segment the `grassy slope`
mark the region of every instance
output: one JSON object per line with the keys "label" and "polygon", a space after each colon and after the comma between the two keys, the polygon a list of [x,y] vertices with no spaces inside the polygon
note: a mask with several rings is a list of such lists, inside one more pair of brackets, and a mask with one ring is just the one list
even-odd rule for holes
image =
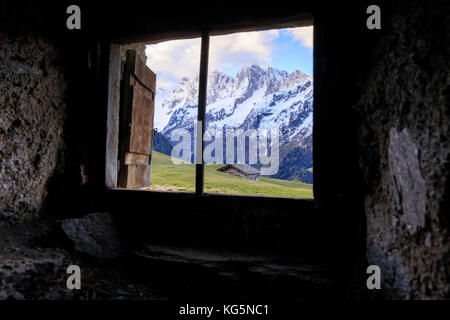
{"label": "grassy slope", "polygon": [[[281,197],[290,197],[313,198],[312,185],[299,182],[274,179],[262,177],[257,181],[234,176],[216,170],[223,165],[213,164],[209,164],[205,166],[205,193],[219,193],[266,196]],[[178,191],[183,191],[194,192],[195,188],[195,165],[191,164],[187,164],[174,165],[169,156],[157,152],[153,152],[152,167],[152,186],[147,189]]]}

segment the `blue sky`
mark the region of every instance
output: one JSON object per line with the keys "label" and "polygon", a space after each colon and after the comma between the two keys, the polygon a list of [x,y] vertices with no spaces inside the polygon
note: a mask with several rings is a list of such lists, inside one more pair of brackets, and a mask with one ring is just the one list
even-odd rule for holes
{"label": "blue sky", "polygon": [[[280,30],[279,35],[271,43],[272,49],[270,67],[275,68],[279,70],[286,71],[290,73],[296,70],[300,70],[309,75],[313,75],[313,48],[307,46],[293,38],[293,35],[285,30]],[[231,76],[235,76],[241,69],[237,64],[232,67],[226,67],[221,71]],[[214,51],[214,48],[210,49]]]}
{"label": "blue sky", "polygon": [[[272,67],[284,71],[291,72],[298,70],[312,76],[313,68],[313,26],[309,27],[294,28],[241,33],[211,37],[210,42],[209,71],[217,70],[234,77],[238,71],[252,64],[257,64],[263,67]],[[198,76],[199,67],[200,47],[201,43],[199,38],[195,39],[175,40],[147,46],[147,64],[158,76],[158,86],[165,89],[173,90],[182,77],[192,78]]]}
{"label": "blue sky", "polygon": [[275,68],[289,72],[292,72],[298,69],[309,75],[313,75],[313,48],[308,47],[299,42],[300,41],[293,40],[292,36],[286,32],[282,32],[274,44],[274,51],[271,66]]}

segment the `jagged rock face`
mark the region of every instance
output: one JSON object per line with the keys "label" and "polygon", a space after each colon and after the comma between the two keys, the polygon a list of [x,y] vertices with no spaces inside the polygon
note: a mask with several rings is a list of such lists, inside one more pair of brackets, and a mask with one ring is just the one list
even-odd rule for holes
{"label": "jagged rock face", "polygon": [[[210,73],[208,80],[206,119],[206,130],[215,130],[230,129],[257,130],[261,129],[278,130],[280,138],[281,153],[286,154],[294,147],[311,147],[313,103],[313,86],[312,77],[305,74],[300,71],[296,71],[290,74],[273,68],[264,69],[256,65],[241,70],[234,78],[217,71]],[[156,93],[163,96],[156,101],[155,125],[169,140],[174,130],[183,128],[193,133],[193,125],[197,118],[198,90],[198,78],[192,79],[183,78],[178,87],[170,95],[160,91]],[[313,165],[309,163],[309,168]],[[312,178],[307,181],[312,182]]]}
{"label": "jagged rock face", "polygon": [[[299,127],[307,128],[310,135],[312,127],[312,78],[299,71],[295,71],[291,74],[272,68],[263,69],[256,65],[240,70],[236,77],[231,77],[223,73],[215,71],[210,74],[208,80],[206,126],[210,129],[232,128],[257,129],[263,128],[270,129],[280,129],[287,141],[298,132]],[[156,93],[163,96],[156,104],[156,117],[155,126],[167,136],[175,129],[192,126],[197,117],[198,89],[198,78],[192,79],[183,78],[178,87],[169,95],[160,91]]]}
{"label": "jagged rock face", "polygon": [[0,35],[0,176],[0,214],[8,211],[10,216],[20,212],[19,219],[34,216],[39,210],[46,191],[46,183],[52,175],[57,163],[57,156],[62,144],[62,131],[66,106],[64,101],[66,82],[64,75],[58,61],[58,52],[53,45],[43,40],[29,37],[23,38],[13,38]]}

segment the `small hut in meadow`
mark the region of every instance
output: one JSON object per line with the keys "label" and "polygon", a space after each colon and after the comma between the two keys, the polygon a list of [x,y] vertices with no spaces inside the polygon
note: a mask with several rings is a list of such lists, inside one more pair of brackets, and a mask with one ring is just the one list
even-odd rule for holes
{"label": "small hut in meadow", "polygon": [[216,170],[223,172],[233,175],[257,181],[259,180],[260,171],[249,165],[245,164],[228,164]]}

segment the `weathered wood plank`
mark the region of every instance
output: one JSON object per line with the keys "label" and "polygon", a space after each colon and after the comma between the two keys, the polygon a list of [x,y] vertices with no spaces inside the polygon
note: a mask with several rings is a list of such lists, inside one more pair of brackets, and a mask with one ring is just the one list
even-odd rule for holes
{"label": "weathered wood plank", "polygon": [[140,154],[132,153],[126,153],[125,156],[125,165],[149,165],[149,155]]}
{"label": "weathered wood plank", "polygon": [[121,70],[120,45],[111,44],[110,49],[110,59],[109,70],[108,89],[107,122],[106,158],[105,161],[105,183],[108,188],[113,188],[117,187],[117,174],[118,170],[117,166],[119,138],[119,124],[120,102],[120,76]]}
{"label": "weathered wood plank", "polygon": [[149,154],[151,153],[153,124],[154,102],[149,95],[149,91],[144,87],[137,83],[133,87],[132,117],[131,121],[130,144],[129,151],[134,153]]}
{"label": "weathered wood plank", "polygon": [[122,165],[120,174],[122,186],[121,184],[120,187],[131,189],[141,188],[150,185],[150,165]]}
{"label": "weathered wood plank", "polygon": [[154,106],[154,92],[156,85],[156,76],[144,63],[134,50],[128,50],[126,56],[126,61],[124,71],[122,96],[121,113],[120,163],[121,163],[118,182],[120,187],[133,189],[148,186],[150,185],[150,159],[152,150]]}
{"label": "weathered wood plank", "polygon": [[134,71],[133,74],[138,78],[140,82],[154,93],[155,92],[156,84],[156,74],[149,69],[145,64],[142,59],[137,58],[135,61]]}

